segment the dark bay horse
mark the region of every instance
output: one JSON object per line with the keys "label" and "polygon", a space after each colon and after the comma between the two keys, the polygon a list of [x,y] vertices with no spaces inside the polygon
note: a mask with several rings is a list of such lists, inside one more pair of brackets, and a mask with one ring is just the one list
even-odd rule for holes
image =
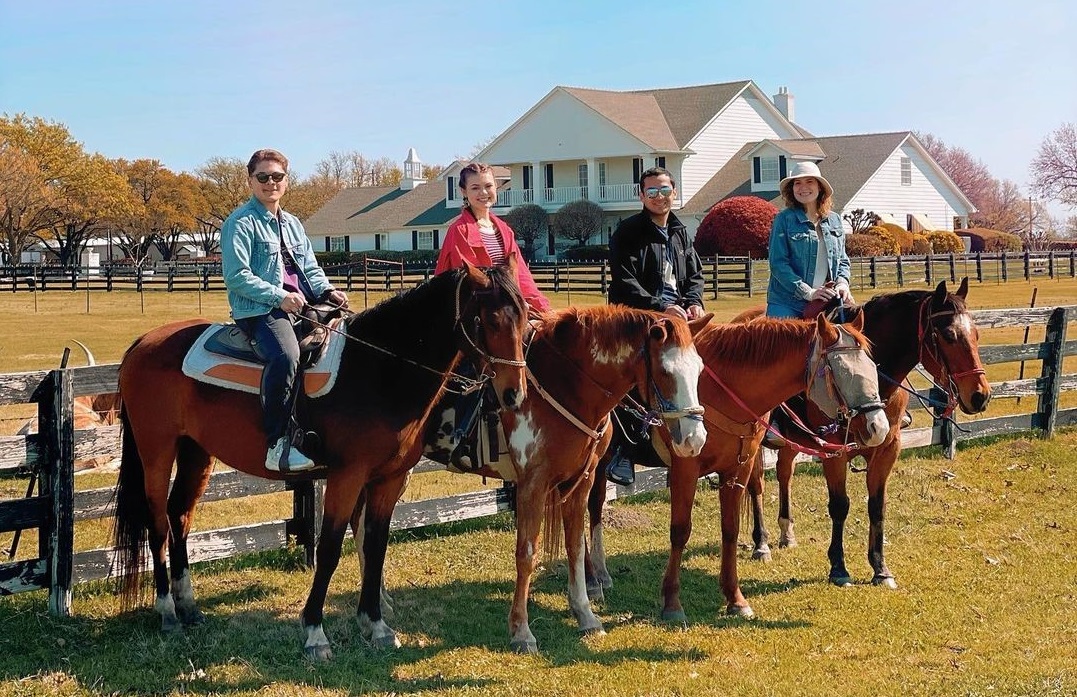
{"label": "dark bay horse", "polygon": [[[445,273],[347,320],[345,343],[336,384],[324,397],[301,399],[296,411],[301,425],[320,434],[321,447],[311,454],[325,474],[324,518],[316,553],[316,566],[312,587],[302,614],[307,655],[318,658],[328,657],[329,645],[322,628],[324,599],[339,558],[343,537],[361,491],[366,491],[369,505],[377,510],[395,504],[408,471],[421,457],[421,435],[431,407],[463,354],[492,369],[492,382],[505,408],[517,408],[526,395],[522,342],[527,323],[525,306],[515,281],[515,265],[484,270],[469,266]],[[196,503],[207,485],[213,457],[248,474],[276,479],[284,476],[264,469],[265,439],[258,396],[198,382],[184,375],[180,366],[188,349],[209,323],[201,319],[166,325],[146,333],[127,350],[119,369],[119,388],[122,398],[123,450],[116,495],[115,537],[120,558],[122,599],[127,607],[137,598],[144,542],[148,535],[158,610],[165,631],[204,620],[194,600],[186,543]],[[387,522],[366,529],[367,536],[384,544],[390,529]],[[379,617],[377,599],[364,594],[359,605],[375,620]],[[382,559],[370,558],[368,566],[380,573]],[[175,462],[176,475],[169,495],[169,480]],[[165,550],[172,562],[171,588]]]}
{"label": "dark bay horse", "polygon": [[[821,460],[829,494],[828,510],[832,521],[832,537],[828,552],[830,563],[829,581],[842,587],[853,583],[844,560],[843,532],[850,505],[846,487],[849,460],[858,453],[866,459],[869,526],[867,558],[873,570],[872,583],[894,589],[898,586],[884,559],[884,525],[887,481],[901,450],[901,419],[909,402],[909,393],[899,386],[919,362],[948,394],[947,415],[957,406],[968,415],[986,410],[992,393],[979,357],[977,327],[967,311],[968,278],[964,278],[956,293],[948,293],[945,280],[932,291],[912,290],[880,295],[866,302],[854,315],[863,317],[864,331],[873,344],[873,355],[878,367],[880,389],[890,427],[889,435],[881,444]],[[777,476],[779,492],[779,547],[796,546],[789,485],[794,468],[794,449],[787,447],[778,450]],[[754,558],[768,559],[770,551],[762,514],[762,460],[760,456],[748,487],[752,499]],[[809,425],[819,426],[817,418],[810,418]]]}
{"label": "dark bay horse", "polygon": [[[832,418],[847,418],[850,433],[862,444],[879,444],[887,435],[887,422],[882,412],[874,366],[868,353],[868,340],[860,333],[858,323],[844,326],[832,324],[821,316],[813,321],[760,318],[745,324],[712,325],[697,335],[694,342],[705,366],[699,387],[708,439],[701,453],[693,458],[669,452],[670,528],[671,551],[662,584],[663,620],[686,621],[680,598],[680,568],[684,550],[692,531],[692,507],[699,477],[712,473],[719,474],[722,540],[720,581],[729,614],[751,617],[754,613],[740,590],[736,559],[742,497],[765,429],[764,415],[790,397],[804,391]],[[595,481],[589,499],[591,550],[587,564],[589,593],[595,598],[613,584],[606,567],[601,514],[605,503],[605,481]]]}
{"label": "dark bay horse", "polygon": [[[545,518],[546,549],[550,549],[561,522],[568,564],[568,601],[580,629],[584,634],[603,633],[603,625],[591,609],[584,580],[586,502],[599,456],[605,451],[612,434],[609,413],[635,386],[652,418],[663,423],[674,451],[688,457],[699,453],[706,438],[696,389],[703,366],[691,337],[706,325],[711,314],[689,324],[668,315],[616,306],[599,306],[570,309],[546,316],[527,347],[527,360],[531,388],[519,411],[501,413],[511,462],[496,469],[486,468],[474,473],[516,482],[516,584],[509,619],[510,645],[516,652],[537,653],[538,643],[530,628],[527,607],[532,577],[538,560],[540,532]],[[384,556],[384,550],[371,550],[369,538],[362,541],[364,594],[368,580],[366,559],[372,552]]]}

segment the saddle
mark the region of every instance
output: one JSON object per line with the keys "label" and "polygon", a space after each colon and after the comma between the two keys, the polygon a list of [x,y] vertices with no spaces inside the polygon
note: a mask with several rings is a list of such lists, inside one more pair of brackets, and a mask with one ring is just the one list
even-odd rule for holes
{"label": "saddle", "polygon": [[506,481],[515,481],[517,477],[514,463],[511,457],[496,397],[488,386],[469,394],[447,393],[433,411],[424,443],[424,454],[430,459],[445,465],[450,471],[476,474],[491,473]]}

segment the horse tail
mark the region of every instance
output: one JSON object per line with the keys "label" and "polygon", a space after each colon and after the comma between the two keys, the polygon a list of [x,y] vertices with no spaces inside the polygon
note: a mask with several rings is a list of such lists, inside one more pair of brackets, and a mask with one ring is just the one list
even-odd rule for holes
{"label": "horse tail", "polygon": [[543,551],[546,562],[550,563],[560,558],[562,553],[562,541],[563,535],[561,494],[556,486],[549,491],[545,502],[542,527],[543,541]]}
{"label": "horse tail", "polygon": [[145,491],[145,480],[143,464],[135,442],[125,404],[121,403],[120,416],[122,439],[122,452],[117,485],[114,493],[115,511],[113,534],[116,557],[119,567],[118,589],[121,601],[121,608],[127,610],[136,605],[140,599],[140,581],[143,557],[150,521],[149,507]]}

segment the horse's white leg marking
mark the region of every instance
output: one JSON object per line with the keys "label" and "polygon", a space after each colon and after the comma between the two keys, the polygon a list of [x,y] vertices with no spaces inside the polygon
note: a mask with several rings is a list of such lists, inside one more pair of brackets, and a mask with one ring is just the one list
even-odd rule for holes
{"label": "horse's white leg marking", "polygon": [[602,588],[612,588],[612,579],[608,571],[606,563],[606,554],[604,546],[604,541],[603,526],[600,524],[593,529],[591,540],[591,558],[595,574],[595,580],[600,584]]}
{"label": "horse's white leg marking", "polygon": [[161,596],[157,597],[155,603],[155,609],[161,617],[162,621],[162,631],[172,631],[180,629],[182,625],[176,613],[176,606],[171,591]]}
{"label": "horse's white leg marking", "polygon": [[383,648],[399,648],[401,644],[394,631],[381,618],[376,622],[372,622],[367,614],[361,612],[358,616],[361,633],[364,638],[375,646]]}
{"label": "horse's white leg marking", "polygon": [[605,633],[601,622],[593,613],[587,593],[585,574],[584,554],[586,548],[584,536],[581,532],[576,548],[568,561],[571,566],[568,581],[568,601],[572,612],[578,623],[579,628],[583,633],[604,635]]}

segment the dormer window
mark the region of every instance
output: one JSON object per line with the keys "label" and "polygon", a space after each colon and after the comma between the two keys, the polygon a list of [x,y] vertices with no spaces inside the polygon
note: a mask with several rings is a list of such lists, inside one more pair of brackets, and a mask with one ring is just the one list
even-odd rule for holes
{"label": "dormer window", "polygon": [[780,181],[779,170],[779,161],[778,157],[759,157],[759,170],[760,176],[758,182],[762,184],[771,183],[776,183]]}

